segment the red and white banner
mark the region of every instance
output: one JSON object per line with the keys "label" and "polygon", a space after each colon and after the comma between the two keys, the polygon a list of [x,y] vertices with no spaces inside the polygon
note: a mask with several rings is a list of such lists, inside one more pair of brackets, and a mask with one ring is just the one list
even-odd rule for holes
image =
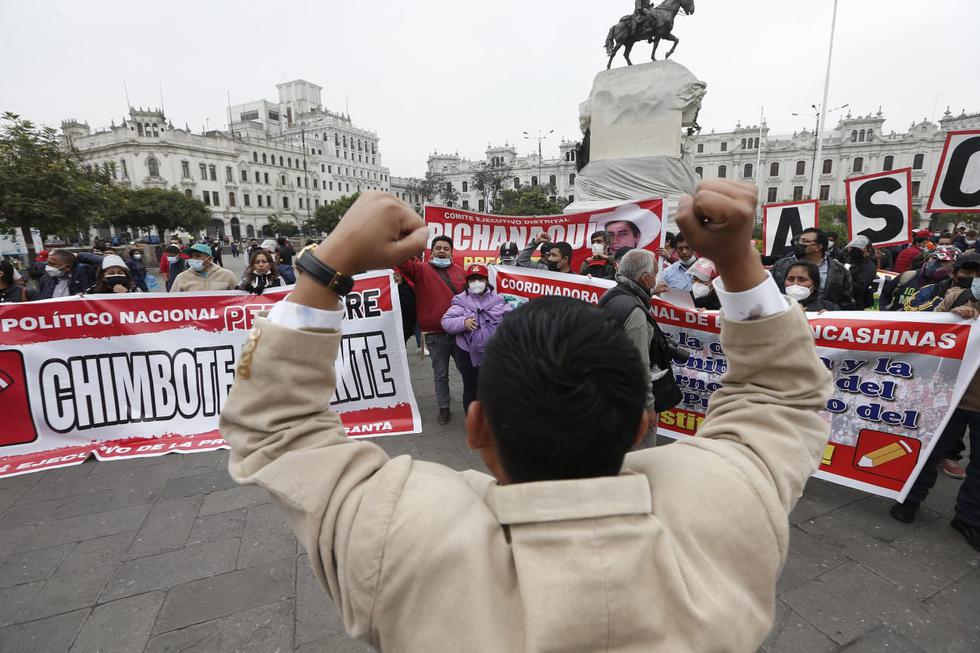
{"label": "red and white banner", "polygon": [[912,192],[911,169],[907,167],[897,170],[877,173],[846,179],[847,215],[850,240],[859,235],[866,236],[874,247],[884,247],[912,242]]}
{"label": "red and white banner", "polygon": [[[930,454],[950,416],[980,365],[980,326],[947,313],[829,312],[809,315],[819,357],[833,374],[836,390],[822,415],[830,426],[830,437],[816,477],[902,501]],[[728,364],[720,342],[720,320],[717,312],[685,309],[654,298],[651,311],[665,334],[692,353],[685,365],[674,365],[675,379],[682,392],[682,403],[659,414],[658,433],[671,437],[695,436],[706,414],[712,392],[719,387]],[[595,303],[612,281],[505,266],[490,267],[499,293],[516,306],[541,295],[563,295]]]}
{"label": "red and white banner", "polygon": [[819,202],[815,200],[764,204],[762,213],[763,225],[763,255],[768,256],[782,256],[792,252],[792,243],[805,229],[817,227],[819,222]]}
{"label": "red and white banner", "polygon": [[939,213],[948,212],[980,213],[980,130],[948,132],[928,204],[927,211]]}
{"label": "red and white banner", "polygon": [[611,252],[624,247],[644,248],[654,252],[661,247],[666,233],[666,205],[662,199],[651,199],[621,204],[612,208],[553,216],[506,216],[483,214],[460,209],[426,205],[424,211],[430,239],[440,235],[452,237],[456,262],[464,266],[474,263],[498,263],[500,246],[513,240],[521,250],[535,238],[538,233],[545,231],[551,236],[551,242],[567,242],[573,249],[572,269],[577,271],[584,260],[591,255],[590,236],[597,231],[605,230],[611,233]]}
{"label": "red and white banner", "polygon": [[[285,287],[259,296],[235,292],[105,295],[0,305],[0,477],[82,463],[90,454],[104,460],[212,450],[227,447],[217,430],[219,415],[232,385],[239,353],[255,314],[272,306],[291,290]],[[313,361],[309,364],[336,364],[338,384],[331,402],[352,437],[392,435],[421,432],[421,422],[410,380],[402,332],[399,297],[390,271],[376,271],[357,276],[354,291],[347,297],[343,339],[337,361]]]}

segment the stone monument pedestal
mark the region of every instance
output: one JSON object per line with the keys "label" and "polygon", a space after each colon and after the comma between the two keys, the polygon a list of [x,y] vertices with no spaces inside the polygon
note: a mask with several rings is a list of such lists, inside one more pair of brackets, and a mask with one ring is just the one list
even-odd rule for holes
{"label": "stone monument pedestal", "polygon": [[690,154],[683,151],[682,128],[693,127],[707,86],[682,65],[667,60],[602,71],[595,78],[589,98],[580,105],[580,126],[589,138],[589,162],[576,177],[574,202],[564,209],[569,212],[608,207],[629,200],[663,197],[667,198],[670,215],[679,195],[693,193],[699,179],[693,169]]}

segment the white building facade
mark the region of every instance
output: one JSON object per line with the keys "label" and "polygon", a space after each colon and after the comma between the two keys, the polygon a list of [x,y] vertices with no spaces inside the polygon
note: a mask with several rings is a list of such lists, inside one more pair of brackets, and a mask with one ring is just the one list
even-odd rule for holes
{"label": "white building facade", "polygon": [[[93,132],[87,124],[71,120],[61,123],[66,141],[78,150],[87,164],[109,167],[118,183],[131,188],[175,188],[204,202],[213,218],[207,230],[210,236],[236,239],[260,237],[271,216],[301,225],[323,204],[363,190],[390,190],[389,171],[382,163],[377,133],[353,125],[351,117],[325,110],[320,103],[321,86],[298,80],[277,85],[279,102],[262,100],[229,107],[231,130],[196,133],[174,127],[161,110],[132,109],[122,124]],[[108,238],[110,230],[99,230],[101,238]]]}

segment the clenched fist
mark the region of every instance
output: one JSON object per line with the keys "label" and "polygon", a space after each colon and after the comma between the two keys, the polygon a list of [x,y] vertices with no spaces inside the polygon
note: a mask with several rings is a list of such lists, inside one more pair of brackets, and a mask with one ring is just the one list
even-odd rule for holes
{"label": "clenched fist", "polygon": [[753,184],[724,180],[708,180],[700,183],[693,198],[682,198],[676,219],[679,229],[693,248],[701,255],[712,260],[724,282],[726,289],[733,292],[750,289],[762,282],[766,275],[758,253],[751,244],[757,201],[757,187]]}

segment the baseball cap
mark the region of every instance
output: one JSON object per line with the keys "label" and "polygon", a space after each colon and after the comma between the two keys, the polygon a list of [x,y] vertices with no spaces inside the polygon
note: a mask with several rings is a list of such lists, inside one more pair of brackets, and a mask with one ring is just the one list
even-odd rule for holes
{"label": "baseball cap", "polygon": [[469,265],[465,269],[466,277],[469,278],[471,276],[479,275],[488,278],[489,276],[487,265],[474,263]]}
{"label": "baseball cap", "polygon": [[915,235],[920,237],[931,238],[932,234],[929,229],[924,228],[919,230],[915,233]]}
{"label": "baseball cap", "polygon": [[273,239],[266,239],[261,243],[260,248],[267,250],[271,252],[275,252],[277,248],[277,242]]}
{"label": "baseball cap", "polygon": [[505,257],[515,257],[519,254],[519,249],[517,243],[512,241],[508,241],[500,247],[500,256]]}
{"label": "baseball cap", "polygon": [[190,255],[196,252],[203,253],[209,257],[214,256],[210,247],[204,244],[200,243],[195,243],[195,244],[182,250],[182,253],[186,255]]}
{"label": "baseball cap", "polygon": [[111,267],[121,267],[126,268],[126,264],[120,256],[114,254],[110,254],[103,257],[100,269],[105,270]]}
{"label": "baseball cap", "polygon": [[966,254],[959,257],[954,264],[954,269],[958,269],[967,266],[973,268],[980,267],[980,254],[974,253]]}
{"label": "baseball cap", "polygon": [[943,262],[955,261],[961,253],[959,249],[953,246],[947,245],[940,245],[929,255]]}
{"label": "baseball cap", "polygon": [[854,237],[851,241],[847,243],[846,248],[854,248],[858,249],[863,250],[867,249],[871,244],[868,238],[862,235],[859,235]]}

